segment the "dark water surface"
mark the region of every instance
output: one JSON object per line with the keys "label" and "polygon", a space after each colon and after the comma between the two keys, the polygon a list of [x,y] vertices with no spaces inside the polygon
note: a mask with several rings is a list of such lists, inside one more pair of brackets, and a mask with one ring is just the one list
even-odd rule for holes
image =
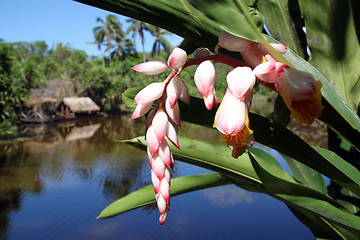
{"label": "dark water surface", "polygon": [[[52,239],[222,239],[314,239],[312,233],[299,221],[295,218],[285,204],[266,195],[249,192],[232,185],[223,186],[185,194],[171,198],[171,210],[166,223],[160,227],[158,223],[158,212],[155,204],[134,210],[107,220],[96,220],[97,216],[104,208],[117,199],[150,183],[150,175],[146,153],[115,140],[132,138],[143,134],[144,129],[142,120],[129,122],[125,116],[102,119],[64,123],[49,127],[26,128],[27,134],[36,134],[36,138],[14,144],[0,145],[0,239]],[[179,134],[209,141],[219,141],[219,132],[184,124]],[[176,161],[172,177],[205,173],[211,171]]]}

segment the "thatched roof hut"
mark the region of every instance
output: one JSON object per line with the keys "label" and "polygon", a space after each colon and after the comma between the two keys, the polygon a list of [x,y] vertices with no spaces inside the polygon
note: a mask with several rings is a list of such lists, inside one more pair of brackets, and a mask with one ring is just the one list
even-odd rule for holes
{"label": "thatched roof hut", "polygon": [[66,111],[66,116],[70,113],[75,114],[73,113],[82,112],[96,112],[101,111],[99,107],[93,100],[88,97],[64,97],[60,105],[62,112]]}

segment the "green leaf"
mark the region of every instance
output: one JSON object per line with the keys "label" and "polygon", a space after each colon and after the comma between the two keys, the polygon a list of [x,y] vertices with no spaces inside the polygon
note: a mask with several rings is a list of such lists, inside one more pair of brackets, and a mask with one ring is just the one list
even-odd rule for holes
{"label": "green leaf", "polygon": [[312,58],[310,62],[327,78],[339,93],[347,102],[355,112],[360,100],[360,70],[359,66],[360,58],[360,49],[358,40],[355,29],[351,8],[349,1],[337,0],[321,0],[317,1],[305,0],[300,0],[299,3],[302,14],[304,17],[308,45],[311,51]]}
{"label": "green leaf", "polygon": [[136,95],[141,89],[140,87],[135,87],[133,88],[128,88],[122,95],[122,99],[124,104],[129,108],[136,108],[136,104],[134,104],[134,98]]}
{"label": "green leaf", "polygon": [[288,207],[297,218],[305,225],[309,228],[317,239],[359,239],[355,235],[336,225],[332,225],[330,222],[319,216],[311,213],[300,207],[293,204],[287,204]]}
{"label": "green leaf", "polygon": [[[155,197],[153,187],[152,185],[148,185],[134,192],[127,195],[111,204],[102,211],[98,217],[99,218],[109,218],[126,212],[149,204],[155,202]],[[213,173],[209,174],[182,177],[176,178],[171,180],[171,187],[170,192],[171,196],[175,196],[181,194],[189,192],[222,185],[230,184],[229,179],[219,174]]]}
{"label": "green leaf", "polygon": [[325,219],[331,223],[333,223],[359,236],[360,232],[360,217],[355,216],[351,214],[339,209],[325,201],[317,199],[307,197],[295,196],[283,194],[276,194],[277,197],[283,201],[285,201],[287,204],[306,209],[312,213],[321,217]]}
{"label": "green leaf", "polygon": [[254,155],[250,148],[249,155],[252,163],[257,173],[265,188],[269,191],[268,194],[283,201],[291,206],[300,207],[313,214],[317,215],[354,233],[360,233],[360,218],[353,215],[343,206],[328,196],[321,193],[315,190],[308,188],[301,184],[292,181],[288,181],[289,178],[279,170],[277,171],[269,170],[262,164],[262,160],[258,155]]}
{"label": "green leaf", "polygon": [[328,202],[336,207],[341,209],[346,210],[346,208],[328,196],[318,191],[308,187],[298,182],[290,175],[286,172],[281,169],[274,166],[269,166],[269,164],[264,164],[264,160],[262,156],[255,152],[250,148],[248,152],[251,162],[259,178],[262,182],[264,187],[270,192],[270,195],[275,194],[284,194],[298,196],[305,196],[322,200]]}
{"label": "green leaf", "polygon": [[284,154],[281,154],[284,159],[289,167],[295,179],[304,184],[324,194],[327,194],[327,188],[324,180],[321,174],[320,173],[305,165]]}
{"label": "green leaf", "polygon": [[262,38],[261,33],[264,22],[264,20],[261,14],[256,8],[256,0],[212,0],[206,1],[188,0],[188,2],[194,6],[198,11],[202,13],[217,24],[223,29],[230,33],[239,37],[247,39],[255,42],[259,42],[259,37]]}
{"label": "green leaf", "polygon": [[304,51],[301,45],[299,37],[294,23],[290,15],[289,10],[289,0],[258,0],[258,6],[260,11],[264,17],[266,25],[270,32],[272,37],[276,39],[284,44],[295,52],[300,56],[304,57]]}
{"label": "green leaf", "polygon": [[[181,150],[175,147],[171,144],[169,144],[172,153],[176,158],[178,160],[212,170],[226,175],[235,178],[245,181],[250,186],[254,186],[253,191],[257,191],[262,188],[261,183],[256,174],[249,159],[246,155],[241,156],[237,159],[232,158],[231,152],[227,146],[199,141],[178,136],[178,138]],[[144,137],[139,137],[131,140],[125,142],[141,149],[146,150],[146,142]]]}

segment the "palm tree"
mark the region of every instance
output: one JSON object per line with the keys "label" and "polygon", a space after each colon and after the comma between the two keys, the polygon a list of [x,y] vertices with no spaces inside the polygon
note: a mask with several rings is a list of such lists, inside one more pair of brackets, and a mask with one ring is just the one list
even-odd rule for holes
{"label": "palm tree", "polygon": [[116,39],[122,38],[124,37],[124,33],[122,29],[122,26],[120,22],[116,16],[110,14],[106,16],[106,21],[98,17],[96,21],[101,23],[101,25],[94,28],[93,30],[96,41],[96,42],[100,44],[106,41],[107,45],[107,49],[106,49],[109,53],[109,58],[110,68],[112,65],[112,61],[111,52],[113,47],[113,43],[112,41]]}
{"label": "palm tree", "polygon": [[95,41],[93,42],[87,42],[91,44],[96,44],[101,54],[101,56],[103,67],[105,67],[104,53],[101,51],[101,47],[104,41],[104,32],[96,30],[96,27],[95,29],[94,27],[93,32],[95,39]]}
{"label": "palm tree", "polygon": [[172,33],[156,26],[152,26],[149,28],[151,33],[155,38],[155,39],[152,50],[152,56],[159,55],[161,50],[161,46],[166,52],[170,52],[170,51],[172,47],[171,45],[164,36],[164,35],[168,34],[171,35]]}
{"label": "palm tree", "polygon": [[141,40],[143,52],[143,59],[144,63],[146,60],[146,56],[144,44],[145,40],[144,35],[144,31],[150,31],[149,28],[149,24],[146,23],[135,19],[130,19],[126,20],[126,22],[130,22],[131,24],[128,28],[126,32],[127,35],[131,33],[132,33],[132,37],[135,43],[136,41],[137,34],[139,34]]}
{"label": "palm tree", "polygon": [[125,38],[118,39],[120,38],[116,39],[115,38],[116,45],[115,49],[112,53],[113,59],[116,58],[121,59],[119,60],[124,60],[126,56],[136,54],[136,49],[134,43],[131,39]]}

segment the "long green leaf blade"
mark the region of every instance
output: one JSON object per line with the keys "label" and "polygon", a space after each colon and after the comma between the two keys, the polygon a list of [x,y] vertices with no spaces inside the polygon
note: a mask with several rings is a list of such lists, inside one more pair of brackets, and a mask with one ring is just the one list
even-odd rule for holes
{"label": "long green leaf blade", "polygon": [[359,66],[360,58],[360,48],[355,29],[351,8],[349,1],[337,0],[320,0],[316,1],[306,0],[300,0],[299,3],[302,14],[304,17],[307,34],[307,42],[311,51],[312,58],[311,62],[331,83],[334,87],[347,102],[355,112],[360,100],[360,70]]}
{"label": "long green leaf blade", "polygon": [[[109,218],[126,212],[149,204],[155,202],[155,197],[153,187],[152,185],[148,185],[134,192],[127,195],[111,204],[102,211],[98,217],[99,218]],[[171,196],[175,196],[181,194],[189,192],[203,189],[223,185],[230,184],[229,179],[219,174],[213,173],[209,174],[182,177],[176,178],[171,180],[171,188],[170,192]]]}

